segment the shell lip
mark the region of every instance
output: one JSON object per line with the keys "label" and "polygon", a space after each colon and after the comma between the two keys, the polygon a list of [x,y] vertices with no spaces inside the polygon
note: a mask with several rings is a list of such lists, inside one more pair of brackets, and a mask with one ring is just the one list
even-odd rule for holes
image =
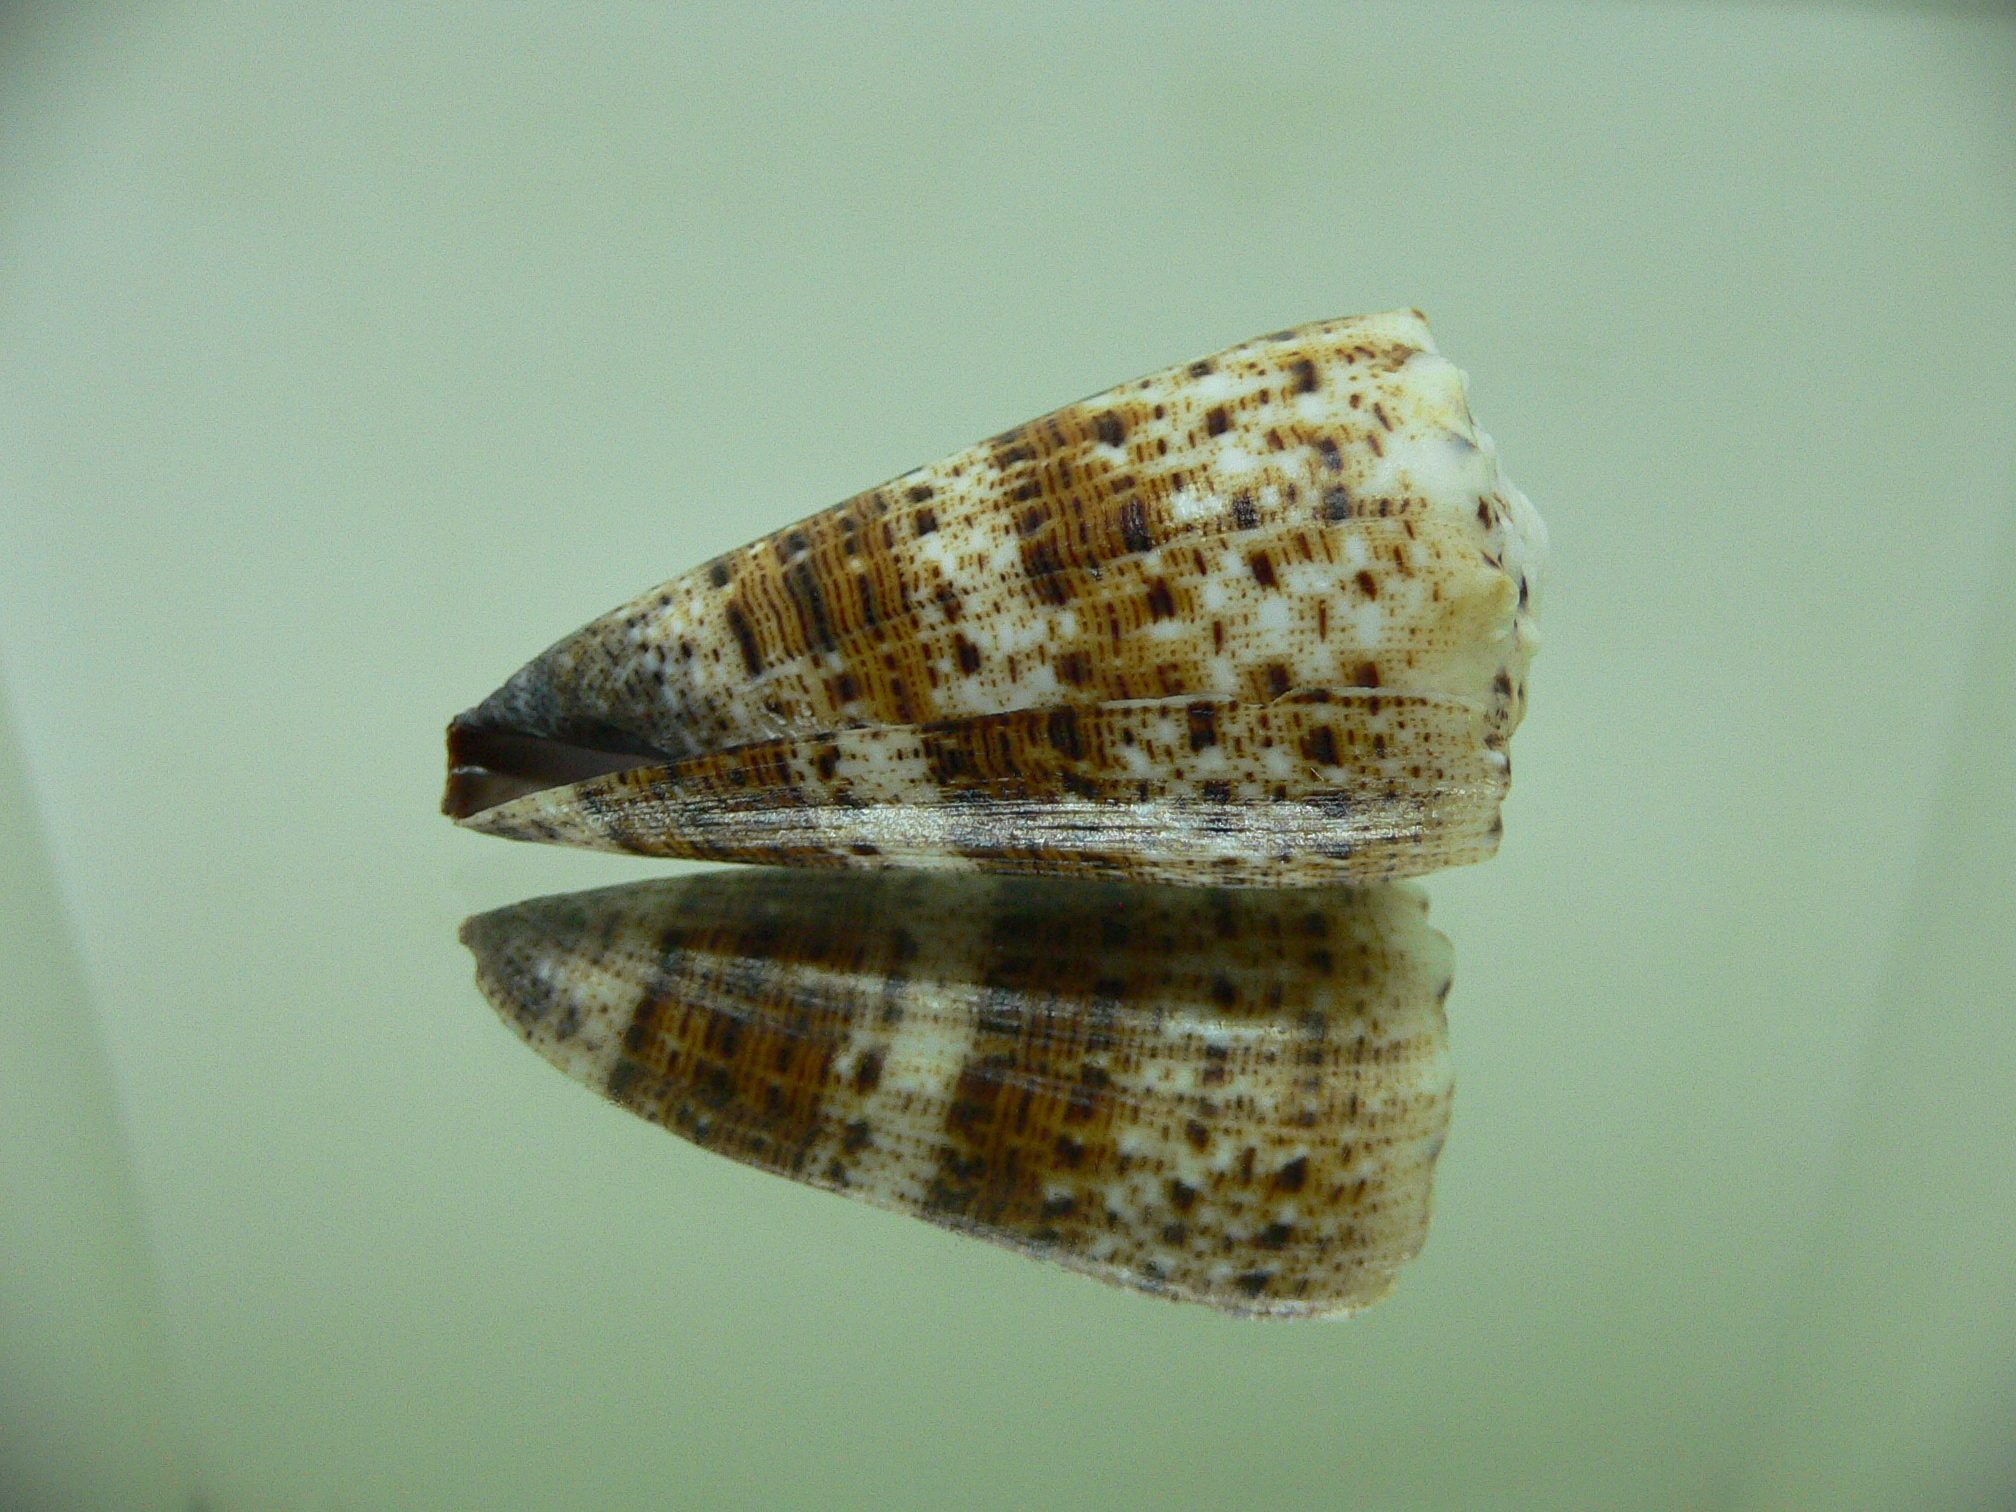
{"label": "shell lip", "polygon": [[563,739],[492,724],[480,718],[480,708],[458,716],[447,727],[448,773],[441,812],[459,822],[527,795],[643,766],[664,765],[671,758],[615,728],[578,722]]}

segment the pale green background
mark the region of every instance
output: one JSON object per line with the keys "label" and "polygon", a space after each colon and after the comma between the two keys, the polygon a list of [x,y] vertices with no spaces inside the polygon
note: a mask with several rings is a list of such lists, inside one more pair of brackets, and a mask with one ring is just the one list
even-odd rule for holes
{"label": "pale green background", "polygon": [[[7,13],[0,41],[0,673],[0,1292],[0,1507],[306,1512],[542,1508],[1994,1508],[2016,1481],[2016,23],[2005,8],[1024,6],[808,11],[654,6],[69,6]],[[469,910],[651,869],[481,840],[435,817],[442,723],[547,641],[677,569],[1065,400],[1285,324],[1409,304],[1425,308],[1557,548],[1503,855],[1429,884],[1459,962],[1450,1019],[1461,1084],[1431,1242],[1390,1302],[1343,1326],[1247,1326],[1130,1296],[704,1156],[601,1104],[524,1051],[480,1002],[452,929]]]}

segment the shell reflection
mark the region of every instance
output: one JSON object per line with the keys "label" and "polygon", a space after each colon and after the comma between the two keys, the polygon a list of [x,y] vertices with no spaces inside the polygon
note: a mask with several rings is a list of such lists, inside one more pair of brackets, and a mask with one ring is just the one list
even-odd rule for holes
{"label": "shell reflection", "polygon": [[1378,1301],[1426,1239],[1433,1172],[1453,1100],[1443,1004],[1451,982],[1450,944],[1427,925],[1427,899],[1410,886],[1229,891],[1043,879],[886,873],[863,877],[768,870],[716,872],[531,901],[468,919],[462,930],[483,991],[507,1023],[551,1063],[635,1113],[725,1156],[1035,1255],[1116,1284],[1248,1315],[1335,1317]]}

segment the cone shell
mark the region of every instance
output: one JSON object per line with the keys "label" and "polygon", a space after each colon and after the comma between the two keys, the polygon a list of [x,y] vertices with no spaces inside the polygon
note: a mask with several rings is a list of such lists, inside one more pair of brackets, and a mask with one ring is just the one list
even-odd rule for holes
{"label": "cone shell", "polygon": [[1426,1238],[1433,1167],[1448,1126],[1452,1092],[1442,1003],[1450,984],[1450,947],[1426,922],[1426,899],[1407,887],[1227,891],[1031,879],[890,874],[858,879],[764,869],[706,874],[529,902],[473,918],[462,927],[484,992],[506,1022],[554,1065],[641,1116],[727,1157],[1025,1252],[1116,1284],[1245,1315],[1317,1317],[1344,1315],[1381,1298]]}
{"label": "cone shell", "polygon": [[1496,848],[1510,737],[1523,712],[1545,549],[1544,528],[1469,415],[1462,374],[1437,354],[1422,317],[1411,311],[1292,329],[1115,389],[908,474],[665,584],[553,646],[450,727],[449,814],[496,835],[647,854],[824,866],[915,866],[1259,886],[1384,879],[1485,858]]}

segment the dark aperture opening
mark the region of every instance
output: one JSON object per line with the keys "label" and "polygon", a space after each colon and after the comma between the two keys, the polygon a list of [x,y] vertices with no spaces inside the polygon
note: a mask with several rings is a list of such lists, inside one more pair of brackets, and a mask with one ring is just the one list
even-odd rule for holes
{"label": "dark aperture opening", "polygon": [[568,729],[569,740],[468,723],[459,718],[447,728],[449,772],[441,810],[459,820],[526,795],[633,768],[666,764],[669,758],[616,728],[583,726]]}

